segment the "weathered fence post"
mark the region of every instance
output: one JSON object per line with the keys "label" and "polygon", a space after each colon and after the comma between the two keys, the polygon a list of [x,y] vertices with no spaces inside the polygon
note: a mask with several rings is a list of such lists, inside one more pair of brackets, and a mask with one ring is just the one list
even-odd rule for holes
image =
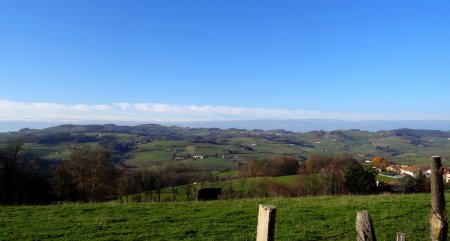
{"label": "weathered fence post", "polygon": [[376,241],[376,238],[375,233],[371,219],[369,214],[368,211],[357,212],[356,223],[357,241]]}
{"label": "weathered fence post", "polygon": [[430,235],[432,241],[445,241],[447,237],[448,227],[447,217],[445,211],[444,183],[443,182],[443,170],[440,156],[432,156],[431,165],[431,182],[432,208],[430,216]]}
{"label": "weathered fence post", "polygon": [[406,234],[402,233],[397,233],[396,240],[397,241],[406,241]]}
{"label": "weathered fence post", "polygon": [[275,228],[276,218],[276,208],[275,206],[267,205],[259,205],[258,223],[257,228],[257,234],[256,241],[274,241]]}

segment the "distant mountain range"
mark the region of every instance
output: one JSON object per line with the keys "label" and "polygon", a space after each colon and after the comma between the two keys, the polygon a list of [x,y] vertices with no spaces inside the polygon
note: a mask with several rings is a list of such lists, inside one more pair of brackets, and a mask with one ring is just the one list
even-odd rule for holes
{"label": "distant mountain range", "polygon": [[230,128],[249,129],[275,130],[280,129],[297,132],[305,132],[317,130],[333,131],[334,130],[343,130],[358,129],[368,131],[375,131],[401,129],[401,128],[418,129],[439,130],[446,131],[450,130],[450,121],[399,121],[354,121],[336,120],[314,119],[307,119],[303,120],[254,120],[232,121],[206,121],[178,123],[173,124],[177,126],[196,128],[219,128],[226,129]]}
{"label": "distant mountain range", "polygon": [[[337,120],[315,119],[308,119],[300,120],[245,120],[223,121],[205,121],[183,122],[158,122],[157,124],[168,126],[175,126],[197,128],[216,128],[227,129],[231,128],[246,129],[276,130],[281,129],[288,131],[303,132],[318,130],[332,131],[333,130],[344,130],[357,129],[367,131],[372,131],[391,130],[405,128],[414,129],[437,130],[447,131],[450,130],[450,121],[428,120],[421,121],[417,120],[387,121],[355,121]],[[6,121],[0,121],[0,132],[15,131],[24,128],[38,129],[55,126],[62,124],[71,124],[71,123],[51,122],[38,122]],[[143,122],[122,122],[118,121],[113,124],[126,125],[133,125],[146,124]],[[73,123],[74,124],[108,124],[103,122],[96,123],[82,122]]]}

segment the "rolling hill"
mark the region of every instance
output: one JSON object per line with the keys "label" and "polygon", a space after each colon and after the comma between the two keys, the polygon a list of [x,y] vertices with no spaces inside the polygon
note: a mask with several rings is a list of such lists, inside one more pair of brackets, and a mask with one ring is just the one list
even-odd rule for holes
{"label": "rolling hill", "polygon": [[195,163],[216,170],[236,169],[238,164],[248,159],[259,159],[280,156],[292,156],[305,160],[310,154],[332,155],[343,152],[351,153],[360,160],[370,159],[374,156],[384,156],[395,162],[423,165],[427,163],[431,155],[442,155],[444,162],[448,161],[450,154],[450,131],[401,129],[373,132],[357,130],[315,131],[301,133],[282,130],[260,130],[176,127],[151,124],[131,126],[108,125],[64,125],[42,129],[21,129],[20,131],[0,133],[0,141],[5,141],[9,139],[22,139],[31,156],[43,160],[56,161],[69,158],[71,151],[79,146],[88,145],[94,147],[103,148],[111,152],[116,163],[121,163],[134,167],[141,167],[179,162],[184,163]]}

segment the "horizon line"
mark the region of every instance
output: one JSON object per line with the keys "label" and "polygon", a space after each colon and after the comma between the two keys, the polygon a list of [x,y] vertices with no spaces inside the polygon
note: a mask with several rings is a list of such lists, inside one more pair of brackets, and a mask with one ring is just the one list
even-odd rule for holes
{"label": "horizon line", "polygon": [[353,121],[357,122],[366,121],[450,121],[450,114],[445,115],[432,113],[393,113],[371,112],[346,112],[277,108],[246,107],[240,106],[200,105],[153,103],[129,103],[125,102],[104,104],[68,104],[52,102],[23,102],[0,99],[0,120],[7,121],[52,122],[145,122],[171,122],[175,123],[182,122],[225,121],[282,120],[330,120]]}

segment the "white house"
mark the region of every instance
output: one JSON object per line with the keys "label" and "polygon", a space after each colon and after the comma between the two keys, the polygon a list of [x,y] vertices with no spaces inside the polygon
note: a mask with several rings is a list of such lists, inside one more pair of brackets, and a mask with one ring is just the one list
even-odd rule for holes
{"label": "white house", "polygon": [[416,176],[418,172],[419,168],[416,167],[418,166],[402,166],[400,169],[400,174],[412,176],[410,177],[416,177]]}
{"label": "white house", "polygon": [[204,156],[199,154],[196,154],[192,157],[195,159],[204,159]]}

